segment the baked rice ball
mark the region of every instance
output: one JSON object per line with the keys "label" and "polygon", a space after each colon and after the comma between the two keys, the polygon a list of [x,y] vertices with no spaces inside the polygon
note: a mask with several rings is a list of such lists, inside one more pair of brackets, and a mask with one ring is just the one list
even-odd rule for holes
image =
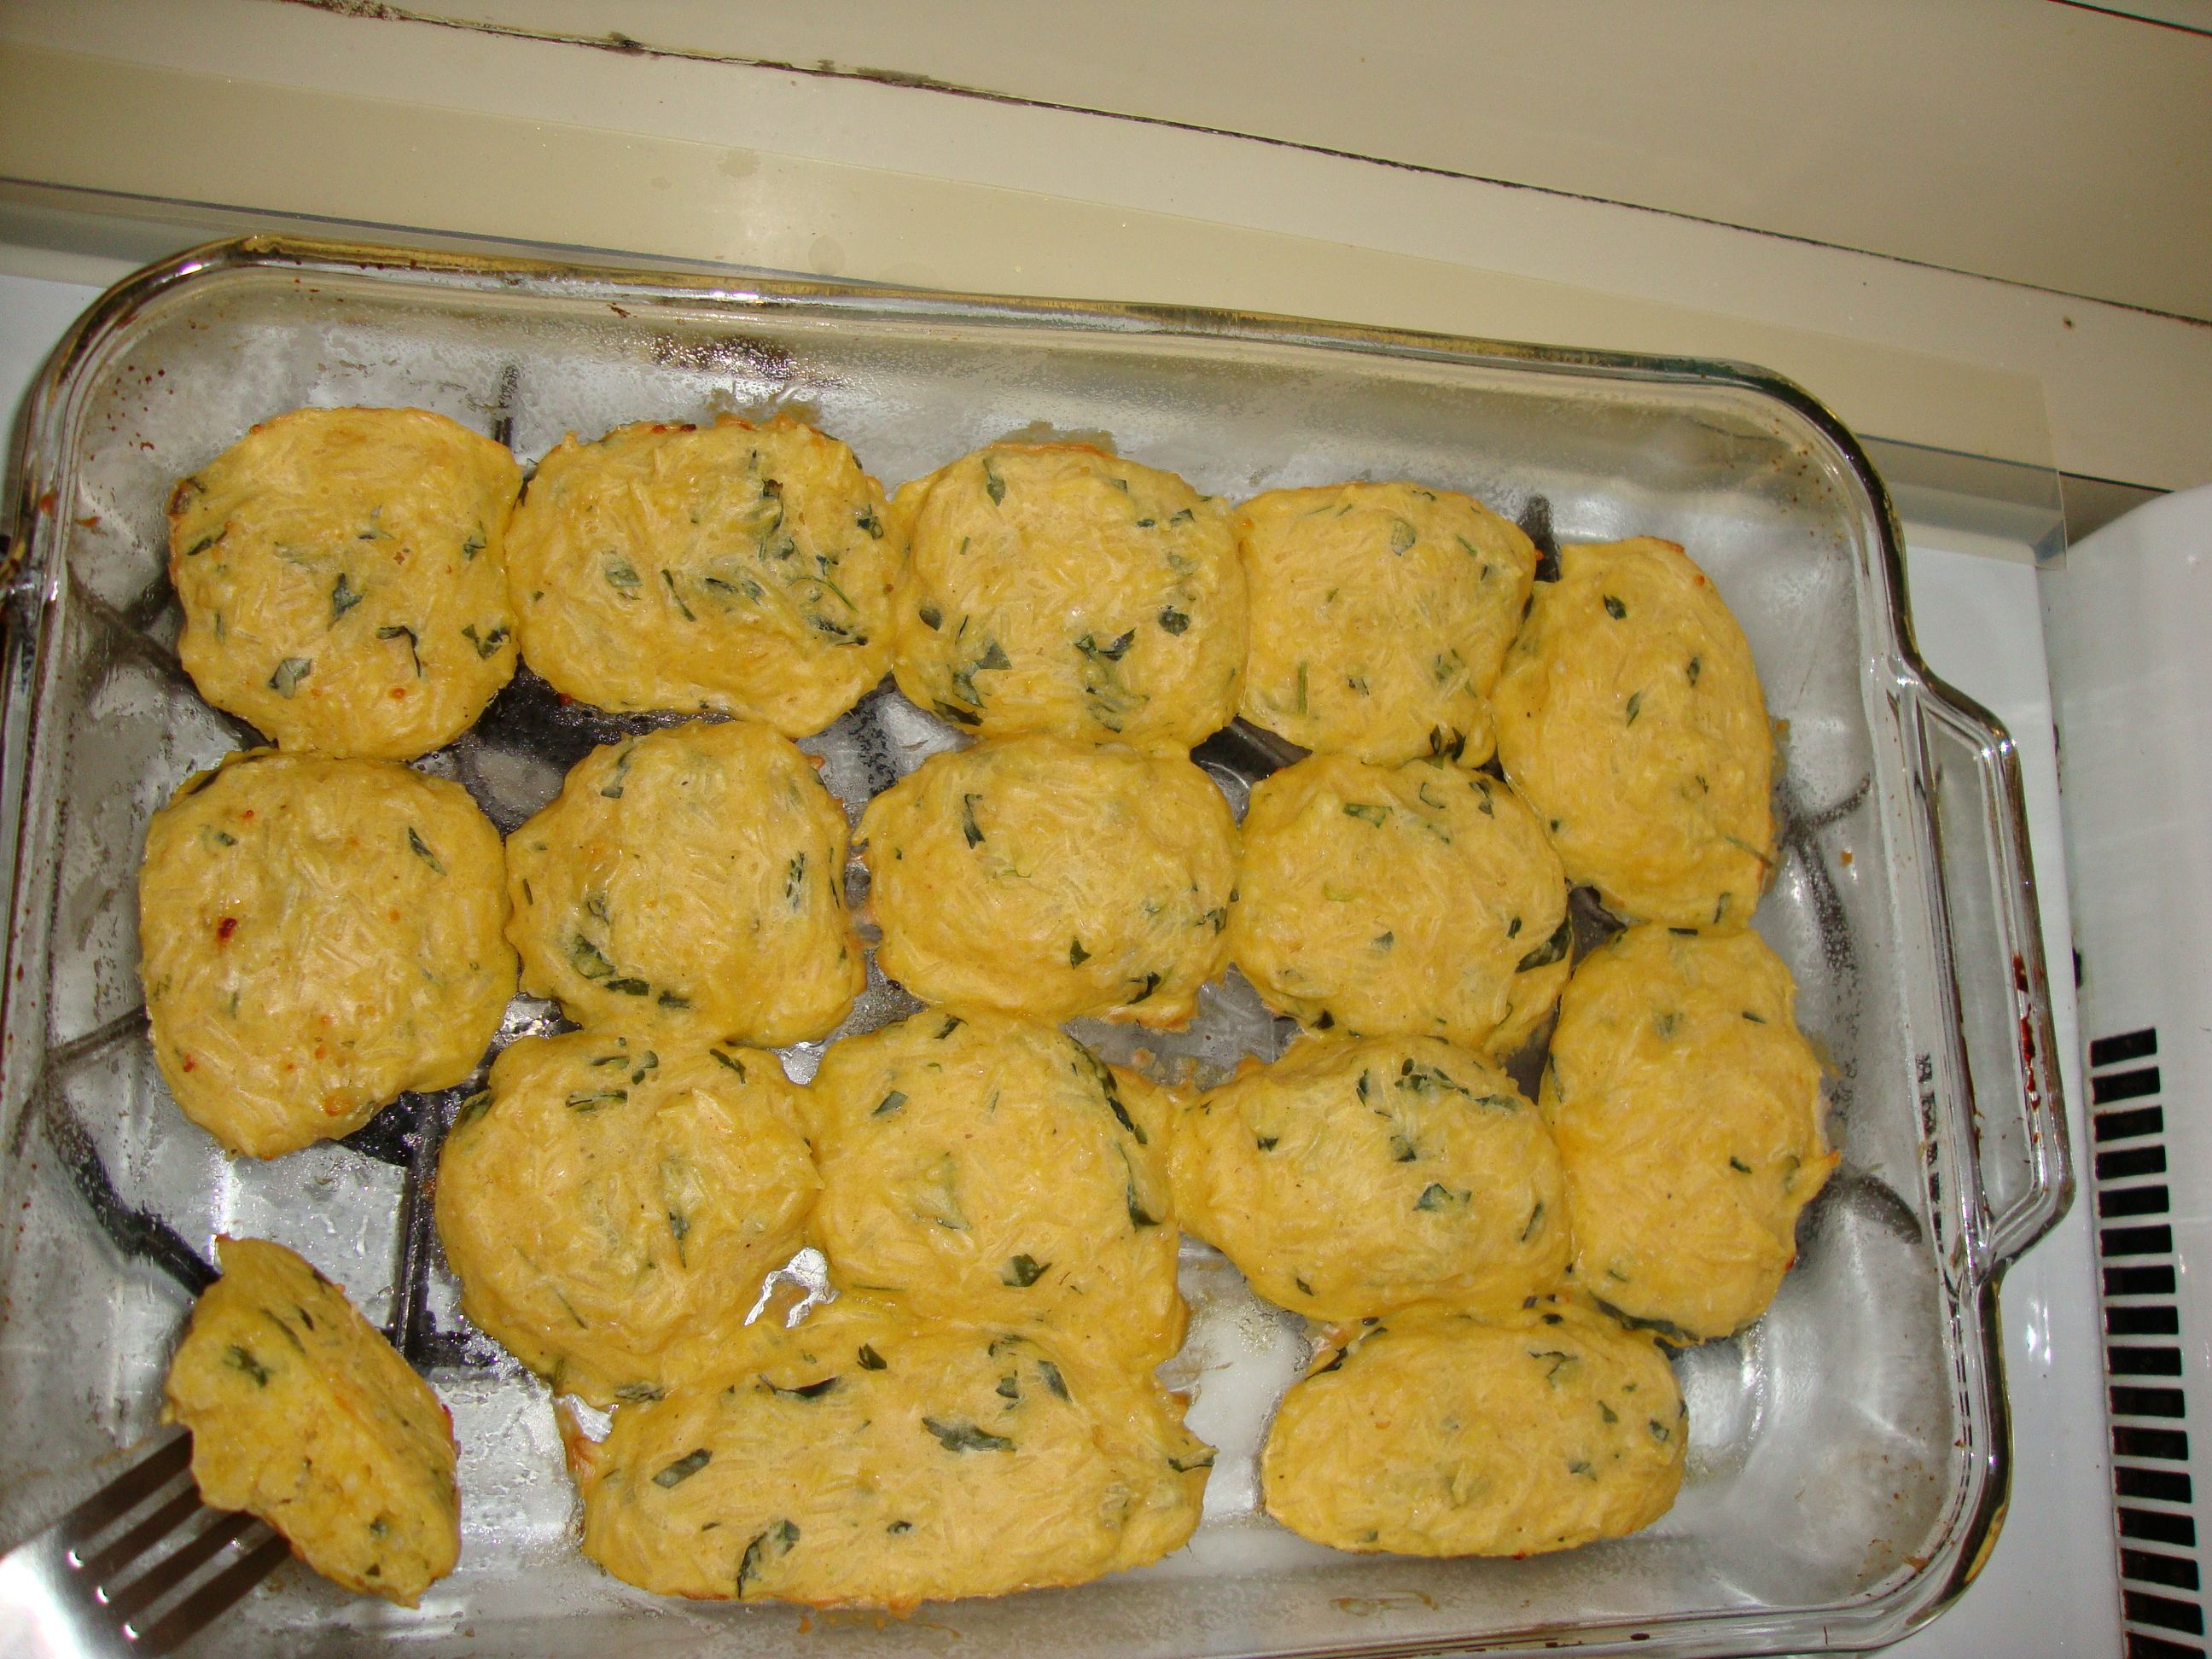
{"label": "baked rice ball", "polygon": [[516,985],[516,960],[501,932],[507,911],[498,834],[462,787],[392,763],[257,750],[236,753],[188,780],[149,823],[139,884],[142,971],[155,1060],[184,1113],[233,1152],[265,1158],[357,1130],[401,1091],[447,1089],[469,1078],[497,1032]]}
{"label": "baked rice ball", "polygon": [[1505,783],[1426,760],[1387,769],[1339,756],[1313,756],[1267,778],[1253,787],[1243,829],[1243,856],[1228,930],[1231,958],[1272,1007],[1312,1030],[1359,1036],[1427,1035],[1502,1056],[1519,1046],[1546,1015],[1567,969],[1567,884],[1535,817]]}
{"label": "baked rice ball", "polygon": [[808,1095],[823,1188],[811,1226],[839,1285],[896,1295],[919,1316],[1024,1327],[1040,1324],[1146,1366],[1166,1359],[1180,1346],[1186,1316],[1176,1280],[1178,1233],[1168,1183],[1162,1122],[1145,1120],[1152,1094],[1130,1088],[1080,1044],[1052,1027],[978,1009],[926,1009],[904,1021],[831,1046]]}
{"label": "baked rice ball", "polygon": [[493,1064],[487,1090],[464,1105],[443,1145],[435,1192],[435,1218],[448,1262],[462,1285],[462,1312],[555,1387],[605,1409],[619,1400],[653,1398],[735,1339],[760,1297],[764,1276],[794,1254],[818,1187],[799,1097],[775,1056],[752,1050],[601,1030],[516,1041]]}
{"label": "baked rice ball", "polygon": [[988,1006],[1048,1022],[1089,1016],[1180,1029],[1194,1014],[1199,988],[1224,965],[1229,898],[1237,880],[1239,835],[1227,801],[1205,773],[1188,761],[1030,734],[936,756],[870,803],[860,824],[875,919],[882,931],[878,966],[927,1002]]}
{"label": "baked rice ball", "polygon": [[214,461],[175,485],[168,506],[170,576],[185,614],[178,654],[204,697],[293,750],[405,760],[445,745],[470,726],[515,671],[515,618],[510,607],[502,549],[521,474],[506,447],[441,416],[416,409],[299,409],[255,427]]}
{"label": "baked rice ball", "polygon": [[1569,1548],[1647,1527],[1670,1509],[1681,1485],[1688,1425],[1678,1385],[1656,1343],[1571,1301],[1562,1298],[1486,1320],[1431,1310],[1407,1310],[1376,1323],[1340,1328],[1279,1407],[1261,1459],[1267,1513],[1299,1534],[1340,1549],[1431,1556],[1520,1556]]}
{"label": "baked rice ball", "polygon": [[842,1019],[866,981],[861,945],[852,933],[843,890],[848,832],[844,812],[805,754],[767,726],[749,721],[693,721],[599,747],[571,769],[559,798],[512,834],[507,845],[512,939],[521,957],[524,989],[556,999],[580,1024],[616,1024],[633,1031],[680,1031],[770,1048],[823,1036]]}
{"label": "baked rice ball", "polygon": [[718,711],[761,721],[793,738],[827,726],[884,677],[891,655],[890,603],[903,555],[889,527],[884,493],[842,442],[787,416],[760,426],[726,415],[707,428],[646,422],[621,427],[589,443],[568,436],[540,462],[514,521],[508,564],[526,659],[560,692],[610,710]]}
{"label": "baked rice ball", "polygon": [[167,1376],[163,1420],[191,1430],[192,1475],[204,1501],[217,1510],[249,1510],[283,1535],[308,1566],[347,1589],[410,1607],[457,1563],[460,1543],[456,1447],[448,1413],[429,1387],[352,1306],[343,1291],[292,1251],[268,1241],[223,1237],[216,1245],[222,1275],[200,1295]]}
{"label": "baked rice ball", "polygon": [[719,1373],[678,1387],[661,1401],[620,1408],[607,1438],[594,1443],[568,1422],[568,1456],[583,1499],[583,1551],[619,1579],[664,1595],[907,1609],[920,1602],[1084,1582],[1157,1559],[1187,1541],[1198,1520],[1212,1450],[1182,1425],[1182,1401],[1140,1373],[1097,1361],[1036,1331],[1007,1332],[857,1307],[849,1296],[788,1331],[764,1321]]}
{"label": "baked rice ball", "polygon": [[1251,595],[1251,638],[1240,710],[1246,718],[1305,748],[1390,766],[1425,755],[1441,755],[1473,768],[1489,757],[1495,742],[1489,695],[1521,622],[1538,558],[1533,542],[1516,526],[1466,495],[1397,481],[1268,491],[1238,507],[1233,521]]}
{"label": "baked rice ball", "polygon": [[1752,654],[1740,627],[1707,576],[1674,544],[1647,538],[1614,544],[1564,547],[1559,581],[1537,584],[1530,612],[1495,690],[1499,757],[1506,774],[1544,823],[1571,882],[1594,886],[1606,904],[1627,919],[1700,928],[1747,924],[1773,871],[1777,844],[1771,805],[1775,744]]}
{"label": "baked rice ball", "polygon": [[895,672],[900,690],[919,707],[981,737],[1042,732],[1152,753],[1185,752],[1235,716],[1247,645],[1246,586],[1224,506],[1174,476],[1081,444],[990,446],[899,489],[894,514],[909,544],[909,566],[897,597]]}
{"label": "baked rice ball", "polygon": [[1577,1280],[1592,1297],[1682,1341],[1726,1336],[1758,1318],[1771,1302],[1796,1255],[1796,1221],[1838,1163],[1820,1133],[1820,1063],[1794,1022],[1794,988],[1788,969],[1757,935],[1743,930],[1703,933],[1645,925],[1626,930],[1580,963],[1565,994],[1540,1097],[1559,1146],[1577,1248]]}

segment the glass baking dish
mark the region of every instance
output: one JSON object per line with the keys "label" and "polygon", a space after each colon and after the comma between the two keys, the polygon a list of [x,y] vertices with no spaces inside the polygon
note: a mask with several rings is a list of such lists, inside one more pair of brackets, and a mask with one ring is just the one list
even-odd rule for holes
{"label": "glass baking dish", "polygon": [[[79,322],[47,368],[30,405],[8,568],[0,823],[10,884],[0,1063],[0,1547],[23,1538],[86,1492],[155,1421],[167,1357],[217,1231],[269,1235],[303,1250],[388,1329],[451,1405],[462,1447],[463,1564],[413,1612],[347,1596],[294,1565],[199,1640],[204,1652],[349,1654],[392,1641],[423,1654],[781,1654],[801,1641],[828,1654],[1366,1655],[1554,1649],[1705,1655],[1864,1649],[1932,1619],[1973,1578],[2001,1525],[2009,1483],[1996,1291],[2003,1267],[2063,1213],[2072,1185],[2014,754],[1992,717],[1929,675],[1913,647],[1887,496],[1851,435],[1797,387],[1737,364],[1570,351],[1202,311],[985,299],[246,239],[185,255],[122,283]],[[1305,1322],[1255,1301],[1218,1255],[1185,1241],[1192,1340],[1163,1375],[1192,1394],[1191,1425],[1220,1448],[1199,1534],[1164,1563],[1086,1587],[927,1607],[909,1620],[658,1601],[608,1578],[573,1549],[573,1503],[544,1389],[465,1326],[428,1224],[426,1185],[455,1095],[404,1099],[356,1136],[264,1164],[228,1161],[167,1101],[147,1048],[137,971],[135,882],[146,819],[184,777],[253,735],[200,702],[174,661],[178,611],[165,576],[165,493],[255,422],[300,404],[426,406],[540,455],[566,431],[787,408],[836,432],[888,486],[1006,434],[1094,434],[1225,497],[1343,478],[1408,477],[1462,489],[1562,541],[1655,533],[1687,546],[1742,619],[1785,738],[1781,871],[1756,922],[1798,978],[1800,1018],[1827,1062],[1828,1126],[1844,1163],[1801,1226],[1802,1260],[1763,1322],[1677,1360],[1692,1424],[1686,1486],[1674,1512],[1638,1537],[1522,1562],[1350,1557],[1303,1542],[1258,1512],[1255,1462],[1269,1409],[1311,1348]],[[464,739],[422,764],[465,782],[505,830],[552,795],[565,765],[626,724],[566,706],[526,674]],[[884,688],[809,746],[852,809],[953,737]],[[1183,1035],[1085,1029],[1114,1055],[1216,1073],[1284,1037],[1233,975]],[[1272,762],[1264,744],[1231,736],[1200,751],[1232,798]],[[876,976],[851,1028],[878,1024],[912,1005]],[[548,1025],[550,1008],[518,998],[507,1035]],[[793,1074],[810,1076],[820,1044],[788,1052]]]}

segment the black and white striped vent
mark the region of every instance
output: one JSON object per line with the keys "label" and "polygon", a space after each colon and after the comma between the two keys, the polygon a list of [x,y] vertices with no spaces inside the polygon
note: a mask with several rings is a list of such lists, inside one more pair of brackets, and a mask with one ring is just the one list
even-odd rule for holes
{"label": "black and white striped vent", "polygon": [[2201,1659],[2206,1654],[2197,1525],[2191,1476],[2173,1236],[2170,1222],[2166,1127],[2160,1093],[2157,1032],[2148,1029],[2096,1039],[2090,1045],[2095,1194],[2128,1659]]}

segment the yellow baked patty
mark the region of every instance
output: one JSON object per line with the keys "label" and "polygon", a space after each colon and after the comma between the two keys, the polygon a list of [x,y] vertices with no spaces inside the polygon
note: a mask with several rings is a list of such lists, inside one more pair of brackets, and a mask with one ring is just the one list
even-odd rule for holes
{"label": "yellow baked patty", "polygon": [[860,947],[852,933],[843,895],[847,819],[805,755],[767,726],[748,721],[691,722],[600,747],[572,769],[557,799],[508,838],[509,936],[521,956],[525,989],[556,999],[579,1024],[618,1023],[637,1030],[684,1030],[770,1047],[823,1036],[843,1018],[866,980]]}
{"label": "yellow baked patty", "polygon": [[1568,950],[1566,882],[1538,823],[1511,788],[1488,776],[1424,761],[1385,769],[1343,757],[1311,756],[1253,787],[1243,825],[1243,858],[1229,921],[1230,955],[1271,1006],[1311,1028],[1354,1035],[1422,1034],[1504,1054],[1547,1013]]}
{"label": "yellow baked patty", "polygon": [[1794,988],[1787,969],[1758,936],[1742,929],[1702,934],[1646,925],[1627,930],[1580,963],[1565,994],[1540,1098],[1560,1148],[1577,1249],[1577,1279],[1587,1291],[1634,1318],[1659,1322],[1681,1340],[1725,1336],[1753,1321],[1769,1306],[1795,1256],[1796,1219],[1837,1164],[1820,1134],[1820,1063],[1794,1022]]}
{"label": "yellow baked patty", "polygon": [[717,710],[760,720],[793,738],[825,727],[883,678],[891,660],[890,598],[903,559],[879,488],[842,442],[786,416],[760,426],[726,415],[708,427],[633,423],[586,444],[571,435],[543,459],[515,514],[508,563],[526,659],[560,691],[607,709]]}
{"label": "yellow baked patty", "polygon": [[1564,1299],[1486,1321],[1429,1310],[1407,1310],[1364,1330],[1341,1330],[1279,1407],[1262,1456],[1262,1483],[1267,1512],[1300,1534],[1340,1549],[1437,1556],[1517,1556],[1577,1547],[1647,1527],[1670,1508],[1680,1488],[1688,1425],[1677,1384],[1656,1344]]}
{"label": "yellow baked patty", "polygon": [[1230,722],[1237,708],[1247,638],[1246,586],[1224,507],[1176,477],[1083,445],[993,445],[901,488],[893,505],[910,544],[910,564],[897,597],[895,671],[900,690],[920,707],[986,737],[1040,731],[1153,752],[1184,751]]}
{"label": "yellow baked patty", "polygon": [[1571,882],[1594,885],[1607,904],[1630,919],[1698,927],[1747,924],[1773,868],[1775,831],[1771,806],[1774,744],[1754,663],[1741,629],[1705,574],[1675,544],[1649,538],[1562,549],[1560,580],[1537,585],[1531,610],[1494,692],[1503,769],[1547,826]]}
{"label": "yellow baked patty", "polygon": [[436,1188],[435,1217],[447,1260],[463,1285],[462,1311],[555,1386],[605,1408],[618,1399],[653,1398],[734,1337],[758,1297],[763,1276],[793,1255],[818,1185],[796,1091],[773,1054],[598,1030],[515,1042],[493,1064],[487,1091],[464,1105],[443,1147]]}
{"label": "yellow baked patty", "polygon": [[343,1586],[412,1607],[430,1584],[453,1570],[459,1551],[457,1449],[447,1411],[432,1390],[361,1316],[339,1289],[289,1249],[267,1241],[221,1237],[216,1245],[222,1276],[200,1296],[167,1373],[164,1418],[191,1431],[193,1479],[212,1508],[251,1510],[282,1533],[311,1568]]}
{"label": "yellow baked patty", "polygon": [[1397,1037],[1357,1041],[1304,1039],[1271,1066],[1249,1062],[1232,1082],[1194,1099],[1178,1115],[1170,1152],[1173,1189],[1183,1226],[1229,1255],[1260,1294],[1293,1311],[1341,1322],[1426,1301],[1480,1311],[1507,1311],[1559,1285],[1572,1253],[1559,1155],[1540,1115],[1507,1076],[1472,1053],[1435,1039]]}
{"label": "yellow baked patty", "polygon": [[521,474],[507,448],[442,416],[416,409],[300,409],[257,426],[213,462],[176,484],[168,505],[170,574],[185,617],[178,653],[204,696],[292,750],[397,759],[414,758],[459,736],[513,675],[517,656],[502,547]]}
{"label": "yellow baked patty", "polygon": [[870,803],[860,826],[882,939],[876,957],[883,970],[927,1002],[984,1005],[1051,1022],[1090,1015],[1179,1029],[1192,1017],[1199,987],[1224,965],[1228,902],[1237,874],[1237,830],[1227,802],[1206,774],[1188,762],[1032,734],[937,756]]}
{"label": "yellow baked patty", "polygon": [[899,1295],[921,1316],[1022,1325],[1038,1321],[1149,1365],[1166,1358],[1180,1346],[1186,1315],[1176,1285],[1177,1231],[1158,1126],[1131,1112],[1115,1073],[1057,1029],[987,1011],[927,1009],[895,1025],[841,1041],[827,1052],[809,1096],[823,1188],[811,1225],[839,1284]]}
{"label": "yellow baked patty", "polygon": [[1233,520],[1251,594],[1250,644],[1240,712],[1304,748],[1387,765],[1434,753],[1478,766],[1495,745],[1489,694],[1521,621],[1538,558],[1534,545],[1518,527],[1463,494],[1397,482],[1268,491],[1240,507]]}
{"label": "yellow baked patty", "polygon": [[1150,1382],[1035,1336],[849,1311],[841,1303],[788,1332],[769,1327],[720,1374],[681,1386],[659,1402],[621,1407],[604,1443],[568,1434],[569,1460],[584,1498],[584,1552],[619,1578],[658,1593],[700,1598],[907,1607],[921,1601],[1078,1583],[1156,1559],[1186,1541],[1195,1525],[1212,1451],[1182,1426],[1182,1401]]}
{"label": "yellow baked patty", "polygon": [[142,972],[155,1054],[173,1095],[186,1115],[232,1151],[264,1158],[354,1131],[401,1091],[447,1088],[468,1078],[495,1035],[516,983],[516,960],[501,933],[507,911],[499,836],[462,788],[393,763],[254,750],[190,778],[149,823],[139,885]]}

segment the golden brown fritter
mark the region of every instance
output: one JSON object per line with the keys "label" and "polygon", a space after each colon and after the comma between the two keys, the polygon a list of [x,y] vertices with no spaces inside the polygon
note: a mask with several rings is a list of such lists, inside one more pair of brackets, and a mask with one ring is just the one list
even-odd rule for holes
{"label": "golden brown fritter", "polygon": [[1178,1115],[1170,1150],[1176,1206],[1188,1229],[1227,1254],[1261,1294],[1298,1313],[1341,1322],[1428,1301],[1480,1311],[1508,1311],[1558,1286],[1572,1254],[1559,1157],[1541,1116],[1507,1076],[1471,1053],[1431,1038],[1307,1039],[1270,1066],[1249,1062],[1233,1081],[1196,1098]]}
{"label": "golden brown fritter", "polygon": [[805,754],[767,726],[749,721],[691,722],[599,747],[571,770],[559,798],[508,838],[509,935],[521,955],[525,989],[556,999],[578,1023],[696,1034],[771,1047],[820,1037],[838,1024],[865,982],[865,965],[843,901],[846,817]]}
{"label": "golden brown fritter", "polygon": [[900,488],[894,514],[910,541],[910,562],[897,599],[896,672],[900,690],[920,707],[986,737],[1042,731],[1152,752],[1184,752],[1231,720],[1236,712],[1247,644],[1246,586],[1224,505],[1172,475],[1120,459],[1089,445],[997,444]]}
{"label": "golden brown fritter", "polygon": [[496,1033],[516,983],[515,957],[501,933],[507,910],[499,836],[462,788],[394,763],[257,750],[236,754],[186,781],[149,824],[139,886],[142,968],[155,1059],[185,1114],[232,1150],[264,1158],[356,1130],[402,1091],[449,1088],[470,1076]]}
{"label": "golden brown fritter", "polygon": [[463,1284],[462,1311],[556,1387],[599,1406],[656,1395],[733,1340],[760,1296],[763,1277],[793,1254],[819,1186],[796,1090],[773,1054],[653,1035],[630,1036],[602,1029],[513,1042],[492,1066],[488,1090],[463,1107],[443,1146],[435,1191],[436,1223],[449,1264]]}
{"label": "golden brown fritter", "polygon": [[1747,924],[1772,872],[1776,837],[1770,802],[1775,748],[1753,659],[1740,628],[1705,574],[1674,544],[1649,538],[1562,549],[1559,581],[1537,585],[1531,611],[1495,690],[1499,756],[1508,776],[1544,822],[1572,883],[1594,884],[1607,904],[1630,919],[1698,927]]}
{"label": "golden brown fritter", "polygon": [[1519,528],[1466,495],[1398,481],[1271,491],[1243,504],[1234,520],[1251,594],[1251,642],[1240,710],[1245,717],[1306,748],[1389,766],[1431,753],[1476,766],[1489,757],[1495,742],[1489,695],[1521,621],[1537,561],[1536,548]]}
{"label": "golden brown fritter", "polygon": [[1656,1343],[1568,1300],[1487,1319],[1410,1309],[1372,1326],[1342,1328],[1279,1407],[1262,1458],[1267,1512],[1300,1534],[1340,1549],[1439,1556],[1518,1556],[1576,1547],[1647,1527],[1671,1507],[1681,1481],[1688,1424],[1676,1382]]}
{"label": "golden brown fritter", "polygon": [[1794,988],[1787,969],[1756,934],[1739,930],[1700,934],[1650,926],[1630,928],[1579,964],[1564,997],[1540,1100],[1559,1143],[1577,1247],[1577,1279],[1588,1292],[1633,1317],[1662,1324],[1680,1340],[1725,1336],[1757,1318],[1771,1303],[1795,1256],[1796,1220],[1838,1162],[1820,1135],[1820,1063],[1794,1022]]}
{"label": "golden brown fritter", "polygon": [[715,710],[760,720],[793,738],[825,727],[883,678],[890,660],[890,596],[903,560],[880,489],[842,442],[786,416],[758,426],[727,415],[706,428],[646,422],[623,426],[588,444],[570,436],[542,459],[514,520],[509,574],[526,660],[560,691],[607,709]]}
{"label": "golden brown fritter", "polygon": [[407,760],[448,743],[467,728],[514,673],[517,658],[502,547],[521,474],[505,447],[421,409],[300,409],[264,423],[173,489],[169,506],[170,574],[185,617],[178,653],[204,696],[268,734],[284,750]]}
{"label": "golden brown fritter", "polygon": [[927,1009],[902,1022],[831,1046],[809,1094],[823,1188],[811,1226],[839,1284],[898,1294],[918,1315],[1012,1325],[1037,1322],[1147,1365],[1165,1359],[1180,1346],[1186,1313],[1176,1287],[1177,1231],[1158,1133],[1122,1100],[1121,1080],[1079,1044],[1052,1027],[978,1009]]}
{"label": "golden brown fritter", "polygon": [[603,1443],[568,1433],[570,1463],[584,1498],[584,1552],[620,1578],[659,1594],[905,1608],[921,1601],[1081,1582],[1154,1560],[1183,1543],[1195,1527],[1212,1451],[1182,1426],[1182,1402],[1150,1380],[1029,1331],[1018,1334],[854,1308],[848,1297],[788,1332],[769,1325],[719,1374],[678,1388],[660,1401],[620,1408]]}
{"label": "golden brown fritter", "polygon": [[1567,890],[1558,860],[1534,817],[1508,785],[1430,761],[1384,769],[1339,756],[1311,756],[1253,787],[1243,826],[1243,860],[1228,926],[1231,957],[1271,1006],[1311,1029],[1349,1035],[1429,1035],[1501,1054],[1517,1046],[1547,1012],[1568,952]]}
{"label": "golden brown fritter", "polygon": [[884,933],[876,957],[884,971],[928,1002],[990,1006],[1050,1022],[1088,1015],[1175,1028],[1188,1023],[1200,986],[1224,965],[1227,907],[1237,872],[1237,830],[1227,803],[1211,780],[1191,763],[1032,734],[937,756],[872,802],[860,823],[875,917]]}
{"label": "golden brown fritter", "polygon": [[447,1412],[426,1383],[351,1305],[342,1291],[290,1250],[267,1241],[221,1237],[216,1245],[223,1275],[201,1294],[167,1375],[164,1419],[191,1430],[193,1477],[206,1503],[217,1510],[249,1510],[277,1529],[313,1570],[349,1589],[413,1607],[431,1583],[453,1569],[459,1548],[457,1452]]}

